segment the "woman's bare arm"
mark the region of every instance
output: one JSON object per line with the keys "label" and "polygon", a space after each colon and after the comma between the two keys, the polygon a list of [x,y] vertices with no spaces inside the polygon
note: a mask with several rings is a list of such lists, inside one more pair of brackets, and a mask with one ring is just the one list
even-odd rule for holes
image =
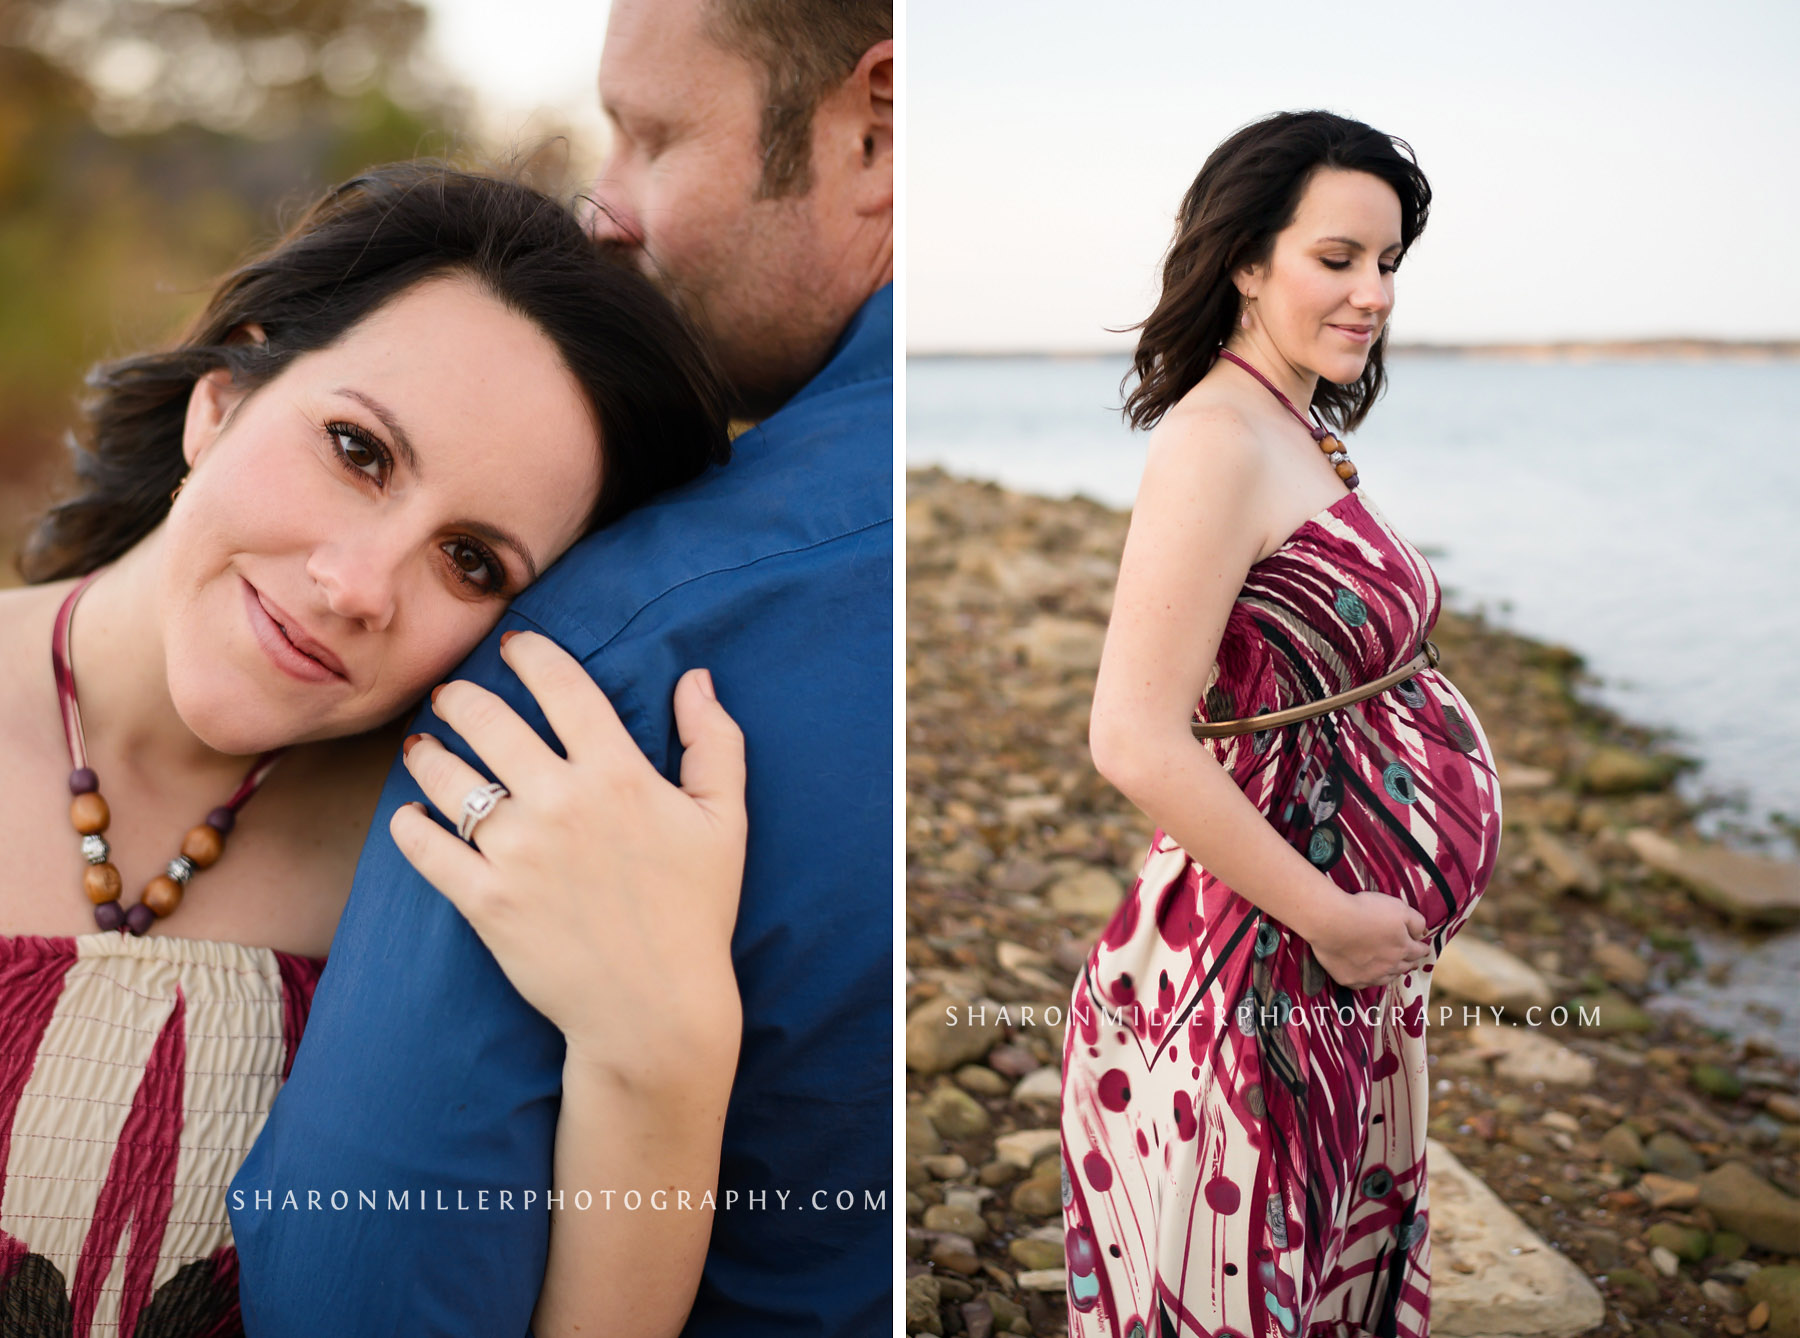
{"label": "woman's bare arm", "polygon": [[1314,944],[1322,963],[1342,984],[1361,985],[1389,975],[1395,962],[1420,956],[1407,927],[1419,916],[1393,898],[1357,898],[1336,887],[1280,835],[1189,728],[1233,604],[1266,538],[1255,518],[1265,481],[1258,448],[1243,420],[1227,408],[1178,408],[1154,434],[1126,542],[1090,720],[1090,746],[1097,769],[1199,862],[1243,897]]}
{"label": "woman's bare arm", "polygon": [[[708,1035],[670,1043],[666,1067],[631,1078],[603,1057],[570,1050],[563,1069],[563,1095],[555,1142],[555,1191],[546,1275],[533,1321],[534,1338],[605,1332],[652,1338],[679,1333],[692,1306],[707,1251],[713,1216],[709,1201],[717,1185],[723,1126],[742,1025],[734,991],[717,1001],[720,1017]],[[583,1190],[592,1198],[584,1210],[576,1198]]]}

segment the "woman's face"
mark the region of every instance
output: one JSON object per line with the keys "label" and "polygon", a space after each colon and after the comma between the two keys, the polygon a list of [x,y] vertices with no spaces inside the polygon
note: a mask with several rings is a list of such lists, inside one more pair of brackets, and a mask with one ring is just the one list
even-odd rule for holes
{"label": "woman's face", "polygon": [[360,732],[395,717],[446,675],[496,623],[507,601],[580,536],[601,484],[599,434],[586,399],[545,334],[467,279],[445,276],[408,289],[329,347],[301,356],[255,393],[240,398],[221,373],[204,378],[191,396],[184,447],[192,471],[164,526],[160,611],[170,693],[185,722],[209,747],[236,754]]}
{"label": "woman's face", "polygon": [[1370,349],[1383,330],[1394,303],[1394,267],[1401,248],[1401,205],[1393,188],[1371,173],[1323,168],[1315,173],[1304,191],[1292,223],[1277,235],[1268,265],[1249,270],[1239,287],[1257,298],[1251,305],[1253,335],[1258,324],[1283,358],[1296,369],[1342,385],[1361,377]]}

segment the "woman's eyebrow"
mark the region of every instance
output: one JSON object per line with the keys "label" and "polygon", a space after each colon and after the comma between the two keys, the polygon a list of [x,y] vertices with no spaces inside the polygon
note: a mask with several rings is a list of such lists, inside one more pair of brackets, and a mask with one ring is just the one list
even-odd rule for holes
{"label": "woman's eyebrow", "polygon": [[334,393],[354,400],[362,404],[372,412],[388,430],[410,471],[416,475],[420,473],[418,456],[408,435],[390,409],[374,397],[351,387],[338,387]]}
{"label": "woman's eyebrow", "polygon": [[[1318,243],[1338,243],[1358,251],[1366,250],[1363,243],[1354,238],[1339,236],[1318,238]],[[1399,249],[1401,243],[1395,242],[1386,247],[1384,251]]]}

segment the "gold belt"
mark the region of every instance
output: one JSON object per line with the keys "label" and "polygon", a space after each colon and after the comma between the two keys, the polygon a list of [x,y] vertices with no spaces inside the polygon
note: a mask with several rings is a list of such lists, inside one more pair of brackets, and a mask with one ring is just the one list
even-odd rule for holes
{"label": "gold belt", "polygon": [[1439,663],[1439,653],[1434,644],[1427,639],[1418,653],[1399,668],[1357,687],[1298,706],[1270,712],[1247,718],[1213,722],[1193,721],[1190,727],[1197,738],[1222,737],[1276,728],[1321,715],[1375,695],[1427,668],[1434,667]]}

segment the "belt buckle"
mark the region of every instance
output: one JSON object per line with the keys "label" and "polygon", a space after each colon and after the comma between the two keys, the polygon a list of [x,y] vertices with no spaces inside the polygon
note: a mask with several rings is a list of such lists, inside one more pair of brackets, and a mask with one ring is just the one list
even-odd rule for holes
{"label": "belt buckle", "polygon": [[1431,640],[1427,639],[1423,643],[1423,652],[1427,659],[1429,666],[1434,668],[1438,665],[1440,658],[1439,650]]}

